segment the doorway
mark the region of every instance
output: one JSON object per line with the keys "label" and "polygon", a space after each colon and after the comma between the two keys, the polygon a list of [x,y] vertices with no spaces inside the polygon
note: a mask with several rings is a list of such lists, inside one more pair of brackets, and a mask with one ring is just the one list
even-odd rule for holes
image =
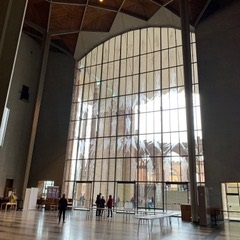
{"label": "doorway", "polygon": [[137,201],[138,208],[149,209],[156,209],[154,208],[162,209],[163,205],[162,196],[162,183],[139,183],[138,186],[138,203]]}
{"label": "doorway", "polygon": [[121,211],[125,209],[133,209],[133,212],[136,207],[136,199],[135,182],[117,182],[116,194],[115,205],[117,211]]}
{"label": "doorway", "polygon": [[[9,191],[13,191],[13,189],[14,179],[6,179],[5,188],[4,193],[4,197],[8,197],[9,193]],[[15,194],[17,194],[16,192]]]}
{"label": "doorway", "polygon": [[75,182],[74,191],[73,204],[73,208],[76,209],[84,209],[88,210],[92,203],[92,182],[82,182],[78,181],[80,182]]}
{"label": "doorway", "polygon": [[190,204],[189,187],[189,183],[187,182],[167,182],[165,183],[164,192],[164,210],[168,210],[175,211],[177,210],[180,211],[180,206],[182,205],[186,205]]}
{"label": "doorway", "polygon": [[224,219],[227,219],[231,221],[240,221],[240,182],[230,182],[228,183],[222,183],[222,195],[223,205]]}

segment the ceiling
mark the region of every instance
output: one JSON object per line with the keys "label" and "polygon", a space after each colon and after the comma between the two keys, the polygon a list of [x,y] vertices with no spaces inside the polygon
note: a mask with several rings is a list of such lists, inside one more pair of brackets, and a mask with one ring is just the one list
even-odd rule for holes
{"label": "ceiling", "polygon": [[[117,34],[117,31],[113,32],[113,29],[117,29],[117,19],[125,19],[125,25],[123,31],[139,26],[138,21],[147,26],[154,25],[153,19],[164,19],[169,18],[167,12],[179,18],[180,16],[179,5],[181,0],[104,0],[101,2],[98,0],[28,0],[28,4],[25,17],[23,31],[41,43],[42,43],[46,33],[51,34],[51,48],[55,50],[64,52],[71,55],[77,59],[81,57],[98,43],[112,36]],[[188,0],[189,4],[189,17],[190,23],[194,28],[201,21],[217,10],[224,7],[235,0]],[[92,37],[85,37],[89,35]]]}

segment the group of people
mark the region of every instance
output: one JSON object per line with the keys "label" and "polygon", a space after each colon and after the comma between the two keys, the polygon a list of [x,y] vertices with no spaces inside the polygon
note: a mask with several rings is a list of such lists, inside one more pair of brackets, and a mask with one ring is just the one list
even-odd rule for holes
{"label": "group of people", "polygon": [[[106,205],[108,209],[108,213],[107,217],[112,217],[113,213],[113,200],[112,195],[110,195],[106,203],[106,201],[100,192],[97,196],[96,200],[95,202],[97,206],[96,215],[97,216],[102,216],[105,207]],[[59,220],[58,223],[62,222],[61,221],[61,218],[63,218],[63,223],[65,223],[65,214],[67,207],[68,203],[67,202],[67,198],[66,200],[65,194],[63,194],[58,203],[58,208],[59,212],[58,216]]]}
{"label": "group of people", "polygon": [[95,203],[96,203],[97,208],[96,212],[96,216],[102,216],[103,214],[103,212],[106,205],[108,209],[108,213],[107,217],[111,216],[112,218],[113,210],[112,212],[113,206],[113,200],[112,195],[109,195],[109,197],[107,201],[107,203],[104,197],[100,192],[97,196]]}

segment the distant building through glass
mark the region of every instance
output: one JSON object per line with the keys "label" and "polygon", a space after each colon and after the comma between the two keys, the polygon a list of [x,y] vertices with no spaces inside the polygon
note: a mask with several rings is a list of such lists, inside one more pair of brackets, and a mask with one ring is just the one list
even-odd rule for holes
{"label": "distant building through glass", "polygon": [[[78,63],[75,77],[65,170],[63,188],[68,198],[73,198],[74,207],[88,208],[94,204],[97,194],[101,192],[103,196],[113,195],[115,203],[119,210],[130,205],[134,208],[166,209],[182,203],[189,203],[189,171],[185,99],[182,50],[181,30],[173,28],[145,28],[147,29],[134,30],[112,38],[95,48],[82,59]],[[194,33],[191,33],[192,78],[193,84],[194,128],[196,155],[197,183],[204,183],[204,163],[202,147],[202,138],[196,50]]]}

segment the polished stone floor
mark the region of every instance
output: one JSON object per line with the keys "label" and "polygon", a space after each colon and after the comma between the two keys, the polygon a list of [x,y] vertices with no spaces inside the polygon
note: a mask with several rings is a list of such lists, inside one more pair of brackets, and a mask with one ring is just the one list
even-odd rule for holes
{"label": "polished stone floor", "polygon": [[114,213],[113,218],[101,217],[96,217],[95,214],[89,218],[86,211],[68,211],[67,213],[66,222],[58,224],[57,213],[55,212],[33,211],[19,211],[9,210],[5,213],[4,211],[0,211],[0,240],[25,240],[34,239],[43,240],[47,239],[56,240],[91,240],[95,239],[102,240],[124,240],[159,239],[170,240],[174,239],[181,240],[196,240],[200,239],[213,240],[211,239],[220,240],[226,239],[229,240],[240,240],[240,222],[229,222],[227,221],[216,226],[204,227],[197,226],[188,222],[184,222],[179,218],[172,218],[172,225],[169,225],[165,218],[161,229],[157,220],[154,223],[151,234],[149,236],[147,225],[146,223],[142,223],[138,229],[138,222],[132,214],[127,220],[124,215],[119,213]]}

